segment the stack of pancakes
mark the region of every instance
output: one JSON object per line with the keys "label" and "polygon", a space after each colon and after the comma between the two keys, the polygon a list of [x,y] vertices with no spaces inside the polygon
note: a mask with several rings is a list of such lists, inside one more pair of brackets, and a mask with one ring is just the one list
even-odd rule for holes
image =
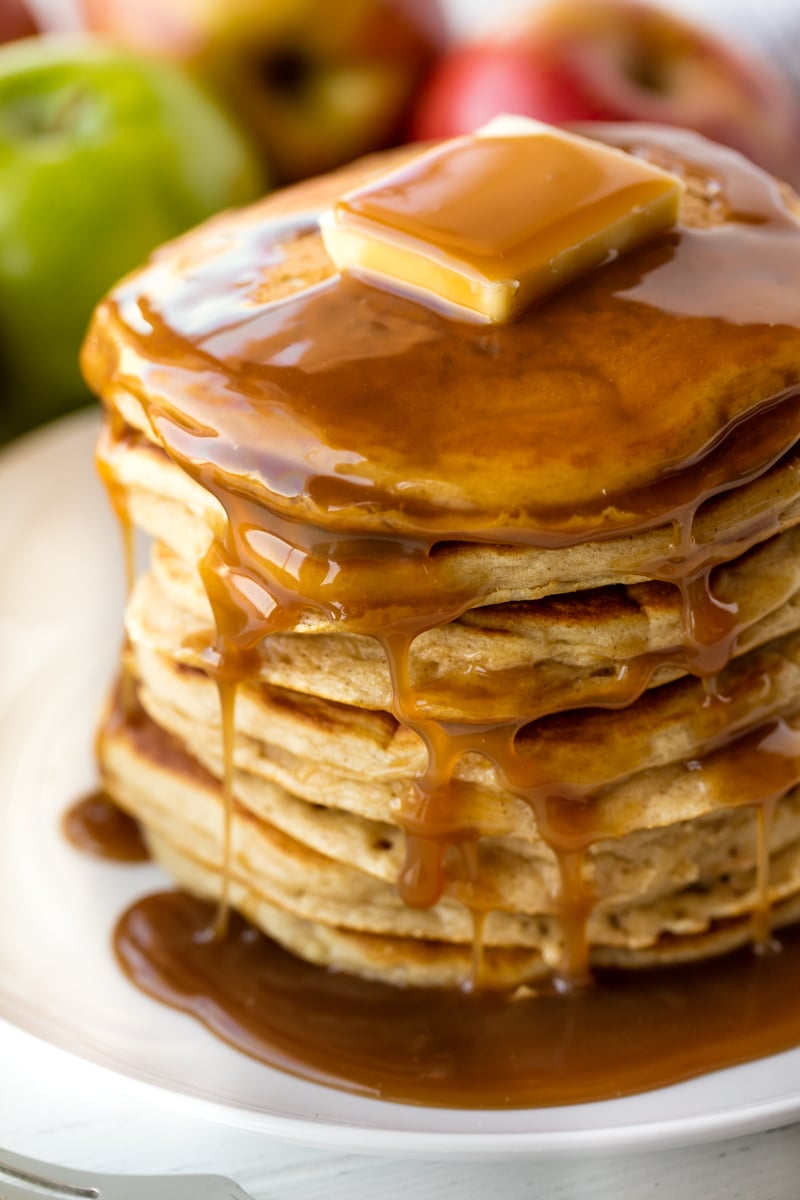
{"label": "stack of pancakes", "polygon": [[[296,380],[274,391],[314,340],[285,307],[337,284],[310,214],[385,165],[379,161],[281,194],[242,214],[227,215],[165,250],[99,309],[85,350],[84,369],[108,408],[98,459],[118,512],[154,539],[149,568],[134,582],[126,614],[125,679],[98,739],[106,790],[141,823],[157,860],[189,891],[228,900],[270,936],[308,961],[402,985],[515,984],[553,975],[580,977],[586,963],[629,967],[715,955],[800,914],[800,447],[800,304],[789,296],[800,248],[793,198],[734,155],[688,135],[609,129],[602,135],[683,174],[688,186],[679,230],[574,284],[505,333],[479,335],[486,375],[446,370],[467,352],[438,316],[436,365],[424,359],[412,304],[341,284],[337,312],[363,314],[339,389],[367,378],[358,444],[347,419],[327,416],[317,443],[340,456],[333,467],[295,431],[323,418]],[[388,366],[409,398],[407,439],[393,409],[396,443],[380,423],[386,375],[368,338],[402,337],[407,366]],[[235,699],[229,804],[224,803],[224,698]],[[527,338],[528,373],[503,359],[511,338]],[[239,332],[246,320],[269,320],[269,373],[263,331]],[[333,495],[345,461],[366,467]],[[470,441],[452,396],[477,416]],[[236,276],[236,304],[216,294],[227,275]],[[387,437],[385,458],[375,451],[378,429]],[[296,486],[298,462],[314,466]]]}

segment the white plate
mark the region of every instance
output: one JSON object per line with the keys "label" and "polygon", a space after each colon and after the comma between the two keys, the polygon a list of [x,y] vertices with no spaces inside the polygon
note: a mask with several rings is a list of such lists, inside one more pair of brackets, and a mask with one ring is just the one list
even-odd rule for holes
{"label": "white plate", "polygon": [[777,1126],[800,1116],[800,1050],[632,1098],[563,1108],[484,1112],[416,1108],[359,1098],[304,1082],[264,1067],[231,1050],[188,1017],[161,1006],[132,988],[115,965],[108,940],[117,914],[136,897],[164,884],[154,866],[127,867],[93,861],[70,848],[58,830],[60,813],[93,785],[92,734],[105,688],[114,671],[123,599],[121,557],[115,527],[92,469],[95,414],[83,414],[49,427],[0,455],[0,1007],[0,1017],[52,1044],[147,1086],[147,1095],[160,1103],[243,1128],[341,1150],[473,1157],[664,1146],[709,1140]]}

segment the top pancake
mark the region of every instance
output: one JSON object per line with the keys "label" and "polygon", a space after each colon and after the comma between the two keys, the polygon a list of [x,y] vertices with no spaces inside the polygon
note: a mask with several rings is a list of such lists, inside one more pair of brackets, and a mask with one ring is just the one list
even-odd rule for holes
{"label": "top pancake", "polygon": [[308,210],[327,205],[364,173],[363,166],[215,221],[168,247],[116,289],[95,316],[83,359],[89,382],[133,425],[224,501],[234,491],[279,513],[328,529],[501,541],[584,541],[620,530],[642,530],[698,503],[707,492],[734,486],[762,471],[795,441],[795,419],[755,421],[763,436],[724,436],[800,383],[800,226],[780,185],[733,153],[690,134],[626,126],[602,128],[601,136],[683,174],[689,185],[680,227],[638,251],[587,275],[510,326],[490,329],[446,319],[417,304],[333,275]]}

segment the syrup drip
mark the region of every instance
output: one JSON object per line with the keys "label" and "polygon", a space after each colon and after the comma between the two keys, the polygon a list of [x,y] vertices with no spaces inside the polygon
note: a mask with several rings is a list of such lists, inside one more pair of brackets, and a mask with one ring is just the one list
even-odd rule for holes
{"label": "syrup drip", "polygon": [[770,839],[777,803],[777,797],[773,797],[755,807],[757,827],[756,854],[756,878],[757,900],[753,915],[753,942],[756,949],[761,952],[774,948],[776,944],[772,936],[772,917],[770,893]]}
{"label": "syrup drip", "polygon": [[484,926],[487,914],[479,908],[471,907],[471,913],[473,926],[471,974],[469,979],[464,986],[470,990],[480,990],[484,976],[484,943],[483,938]]}
{"label": "syrup drip", "polygon": [[558,898],[558,911],[564,932],[564,945],[562,959],[555,976],[555,981],[562,989],[588,985],[591,981],[587,924],[593,908],[594,899],[583,875],[584,850],[580,849],[571,851],[560,850],[557,855],[561,886]]}
{"label": "syrup drip", "polygon": [[224,937],[228,928],[230,912],[230,894],[232,847],[232,821],[234,805],[235,705],[236,701],[237,683],[218,678],[217,683],[221,717],[221,737],[223,764],[222,792],[223,802],[222,856],[221,869],[222,886],[214,926],[214,936]]}
{"label": "syrup drip", "polygon": [[[111,403],[118,394],[142,408],[150,431],[173,462],[220,502],[228,518],[201,568],[218,631],[205,659],[220,688],[225,744],[226,846],[233,784],[232,716],[236,687],[256,674],[259,645],[272,634],[311,621],[379,638],[389,662],[395,717],[424,739],[428,760],[398,813],[407,844],[399,891],[408,904],[431,905],[447,890],[468,898],[479,945],[484,909],[446,869],[448,847],[468,847],[480,834],[460,822],[455,770],[465,755],[478,755],[493,767],[501,784],[528,803],[559,867],[564,950],[557,977],[568,990],[588,977],[586,924],[594,899],[586,871],[586,850],[609,832],[600,819],[604,787],[631,769],[619,747],[601,765],[552,768],[558,757],[530,751],[539,724],[574,704],[574,695],[537,697],[500,720],[451,722],[431,716],[426,695],[409,679],[409,649],[418,635],[495,599],[492,573],[458,574],[447,551],[450,545],[502,543],[542,551],[600,543],[628,554],[619,573],[670,582],[681,592],[683,645],[626,662],[610,678],[593,682],[579,702],[587,708],[620,708],[640,699],[661,667],[687,670],[705,681],[708,736],[703,760],[685,764],[727,789],[731,806],[751,805],[759,815],[759,913],[753,935],[762,943],[769,907],[768,816],[777,800],[800,781],[800,736],[787,721],[742,711],[716,684],[748,622],[714,593],[712,571],[782,528],[769,488],[757,490],[749,511],[724,519],[726,493],[760,483],[775,466],[791,470],[800,426],[800,237],[775,185],[725,150],[710,149],[673,132],[603,134],[676,169],[701,169],[717,178],[728,219],[711,230],[682,228],[589,276],[512,326],[491,330],[453,323],[406,300],[337,276],[277,304],[260,301],[251,264],[265,261],[264,226],[256,221],[214,226],[209,261],[175,272],[163,256],[117,291],[100,311],[85,362],[93,384]],[[154,988],[182,1005],[165,966]],[[631,567],[629,534],[648,547]],[[273,240],[266,257],[279,262],[282,248]],[[653,550],[670,524],[676,535]]]}
{"label": "syrup drip", "polygon": [[[115,459],[122,445],[129,442],[128,432],[124,422],[118,413],[111,411],[101,429],[95,453],[95,465],[110,500],[118,528],[124,563],[126,597],[130,598],[134,586],[136,572],[135,549],[135,532],[129,506],[127,491],[117,480],[114,467]],[[118,683],[119,698],[124,709],[130,714],[134,713],[138,706],[135,681],[130,674],[127,663],[127,634],[123,639],[123,650],[121,658],[121,671]]]}
{"label": "syrup drip", "polygon": [[96,468],[104,485],[117,521],[123,553],[123,560],[125,569],[126,595],[130,597],[135,581],[135,554],[134,531],[129,509],[128,498],[125,487],[118,482],[113,467],[114,458],[120,443],[126,439],[126,429],[119,414],[112,412],[101,430],[95,458]]}
{"label": "syrup drip", "polygon": [[76,802],[62,817],[62,829],[69,842],[78,849],[94,857],[128,863],[136,863],[146,861],[149,855],[136,822],[126,814],[102,791],[96,791]]}

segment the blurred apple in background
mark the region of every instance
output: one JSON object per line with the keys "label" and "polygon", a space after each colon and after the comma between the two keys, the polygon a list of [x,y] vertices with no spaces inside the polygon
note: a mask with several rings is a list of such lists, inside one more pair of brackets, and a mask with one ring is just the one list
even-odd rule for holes
{"label": "blurred apple in background", "polygon": [[479,43],[454,48],[435,66],[418,99],[409,129],[412,139],[448,137],[467,132],[502,111],[517,112],[554,123],[590,119],[637,120],[685,126],[738,149],[782,178],[800,183],[800,136],[797,107],[792,92],[766,63],[739,54],[714,35],[667,12],[633,0],[562,0],[532,11],[524,21]]}
{"label": "blurred apple in background", "polygon": [[37,30],[31,11],[22,0],[0,0],[0,43],[18,39],[34,34]]}
{"label": "blurred apple in background", "polygon": [[265,0],[83,0],[88,26],[137,49],[182,60],[204,75],[228,98],[258,136],[279,179],[284,182],[325,171],[367,151],[385,146],[397,137],[422,74],[444,33],[436,0]]}
{"label": "blurred apple in background", "polygon": [[0,46],[0,440],[88,398],[77,365],[79,348],[92,308],[118,277],[141,262],[152,249],[223,207],[255,199],[265,184],[257,154],[232,118],[192,79],[173,65],[153,61],[89,40],[38,37]]}

